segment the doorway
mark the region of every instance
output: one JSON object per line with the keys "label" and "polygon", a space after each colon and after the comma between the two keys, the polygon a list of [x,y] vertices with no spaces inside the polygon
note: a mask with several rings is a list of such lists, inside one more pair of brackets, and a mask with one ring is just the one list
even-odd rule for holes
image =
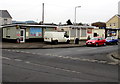
{"label": "doorway", "polygon": [[94,33],[93,37],[97,37],[99,35],[96,33]]}
{"label": "doorway", "polygon": [[20,29],[20,43],[26,42],[25,41],[25,29]]}

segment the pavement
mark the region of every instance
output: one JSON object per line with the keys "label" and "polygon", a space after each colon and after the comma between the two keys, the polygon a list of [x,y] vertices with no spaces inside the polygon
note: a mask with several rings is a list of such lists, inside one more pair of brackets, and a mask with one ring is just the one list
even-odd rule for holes
{"label": "pavement", "polygon": [[21,43],[17,43],[3,42],[2,45],[2,49],[42,49],[55,48],[65,48],[76,47],[80,47],[85,45],[85,41],[80,41],[79,44],[74,44],[72,41],[70,44],[64,43],[60,43],[56,45],[50,44],[51,43],[37,42],[31,42]]}

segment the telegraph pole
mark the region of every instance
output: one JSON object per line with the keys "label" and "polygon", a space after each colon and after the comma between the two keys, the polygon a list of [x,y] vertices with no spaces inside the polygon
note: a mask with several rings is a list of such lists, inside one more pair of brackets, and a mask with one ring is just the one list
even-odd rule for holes
{"label": "telegraph pole", "polygon": [[74,25],[76,25],[76,9],[82,7],[80,6],[76,6],[75,9],[75,16],[74,21]]}
{"label": "telegraph pole", "polygon": [[42,23],[44,23],[44,3],[42,3]]}

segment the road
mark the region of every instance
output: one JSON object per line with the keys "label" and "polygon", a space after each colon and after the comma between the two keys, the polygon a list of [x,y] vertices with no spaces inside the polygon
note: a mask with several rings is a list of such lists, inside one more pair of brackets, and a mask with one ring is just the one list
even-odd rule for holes
{"label": "road", "polygon": [[2,56],[3,72],[2,76],[3,78],[3,82],[118,82],[118,68],[119,66],[116,61],[113,60],[108,54],[114,51],[116,51],[118,50],[118,46],[116,45],[109,45],[111,46],[92,47],[83,47],[69,48],[65,48],[45,49],[3,49],[2,52]]}

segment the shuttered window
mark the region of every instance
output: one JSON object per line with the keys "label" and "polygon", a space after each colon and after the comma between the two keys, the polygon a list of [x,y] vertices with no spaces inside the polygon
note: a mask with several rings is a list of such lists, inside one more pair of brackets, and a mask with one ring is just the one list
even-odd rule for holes
{"label": "shuttered window", "polygon": [[81,29],[81,35],[82,37],[86,37],[87,36],[86,31],[86,29]]}
{"label": "shuttered window", "polygon": [[74,37],[76,36],[76,29],[71,29],[71,35],[69,36]]}

